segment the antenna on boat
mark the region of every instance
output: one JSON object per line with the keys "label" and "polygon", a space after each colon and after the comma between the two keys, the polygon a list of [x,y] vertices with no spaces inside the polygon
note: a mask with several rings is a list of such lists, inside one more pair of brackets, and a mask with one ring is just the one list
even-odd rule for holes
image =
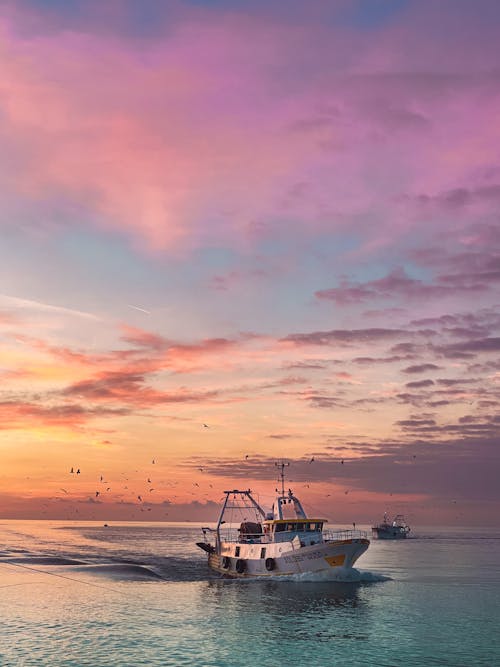
{"label": "antenna on boat", "polygon": [[283,498],[285,494],[284,489],[284,483],[285,477],[284,472],[284,468],[290,466],[289,462],[284,462],[283,460],[280,462],[275,462],[275,466],[281,468],[280,476],[281,482],[281,495]]}

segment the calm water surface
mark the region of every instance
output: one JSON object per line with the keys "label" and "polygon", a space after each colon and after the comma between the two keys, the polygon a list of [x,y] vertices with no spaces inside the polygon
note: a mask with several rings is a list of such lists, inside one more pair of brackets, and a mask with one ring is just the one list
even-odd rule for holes
{"label": "calm water surface", "polygon": [[500,530],[422,529],[405,542],[374,542],[358,562],[357,582],[326,581],[225,581],[209,573],[203,553],[193,544],[201,538],[197,524],[113,524],[108,527],[93,523],[0,521],[0,666],[29,666],[71,667],[210,666],[223,667],[338,666],[371,665],[385,667],[407,666],[493,667],[500,664]]}

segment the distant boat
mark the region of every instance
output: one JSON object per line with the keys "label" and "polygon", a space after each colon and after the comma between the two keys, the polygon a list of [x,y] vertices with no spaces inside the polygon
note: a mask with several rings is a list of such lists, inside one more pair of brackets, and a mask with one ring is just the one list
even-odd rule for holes
{"label": "distant boat", "polygon": [[[351,568],[359,557],[367,550],[370,543],[365,532],[356,530],[324,531],[323,527],[327,520],[320,518],[311,518],[307,516],[299,500],[290,489],[285,494],[283,467],[281,463],[281,493],[277,497],[271,511],[266,513],[252,495],[250,490],[237,490],[225,491],[225,499],[216,528],[203,528],[204,541],[196,544],[208,554],[208,566],[213,570],[230,578],[288,576],[296,574],[323,573],[339,567]],[[234,522],[237,516],[242,517],[243,521]]]}
{"label": "distant boat", "polygon": [[384,513],[384,519],[382,523],[372,527],[372,535],[378,539],[391,540],[406,539],[411,529],[407,524],[403,515],[397,514],[391,522],[390,522],[386,513]]}

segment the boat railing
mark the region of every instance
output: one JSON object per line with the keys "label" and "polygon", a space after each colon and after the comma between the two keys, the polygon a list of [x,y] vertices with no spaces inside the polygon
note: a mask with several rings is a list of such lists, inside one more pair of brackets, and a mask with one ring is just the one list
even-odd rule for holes
{"label": "boat railing", "polygon": [[368,535],[366,531],[359,530],[353,529],[347,529],[343,530],[323,530],[323,539],[326,541],[340,541],[354,539],[368,539]]}
{"label": "boat railing", "polygon": [[[290,541],[297,535],[297,531],[281,531],[276,534],[273,541],[272,534],[260,533],[250,534],[246,532],[243,536],[237,528],[227,528],[220,532],[221,541],[233,543],[269,543],[275,541]],[[322,539],[327,542],[334,541],[341,541],[353,539],[368,539],[368,535],[366,531],[347,529],[345,530],[323,530],[321,534]],[[312,536],[314,532],[307,532],[306,534]]]}
{"label": "boat railing", "polygon": [[223,542],[258,543],[265,542],[269,542],[266,534],[265,536],[262,532],[258,533],[246,533],[242,534],[239,529],[233,528],[228,528],[220,531],[220,537]]}

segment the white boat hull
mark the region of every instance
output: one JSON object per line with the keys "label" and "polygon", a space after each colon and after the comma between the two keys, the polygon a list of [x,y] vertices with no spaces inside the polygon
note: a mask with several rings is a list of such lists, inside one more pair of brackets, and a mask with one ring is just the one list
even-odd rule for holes
{"label": "white boat hull", "polygon": [[[221,543],[221,553],[210,553],[208,557],[208,564],[211,569],[225,576],[233,578],[278,577],[309,573],[323,573],[337,567],[348,568],[352,567],[358,558],[368,549],[369,540],[365,538],[354,538],[344,540],[325,542],[294,548],[292,543],[285,543],[267,544],[265,557],[261,557],[263,544],[247,544]],[[239,547],[237,553],[234,547]]]}

